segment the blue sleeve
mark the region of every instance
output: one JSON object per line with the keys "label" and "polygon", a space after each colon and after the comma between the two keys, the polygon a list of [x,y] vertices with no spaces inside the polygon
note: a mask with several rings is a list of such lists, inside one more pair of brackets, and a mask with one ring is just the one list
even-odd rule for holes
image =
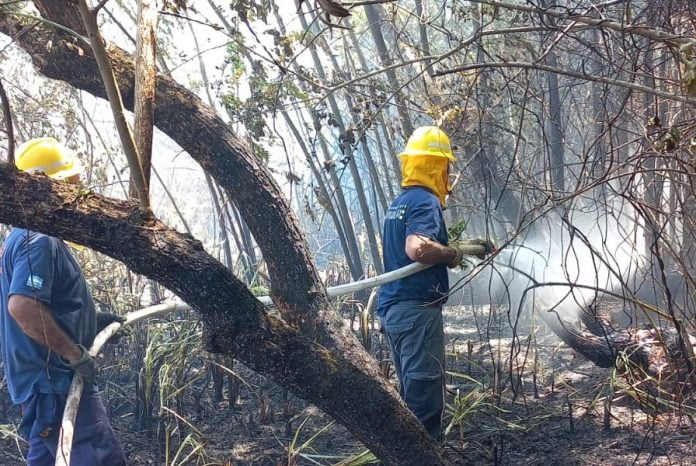
{"label": "blue sleeve", "polygon": [[41,235],[29,238],[16,248],[12,259],[13,267],[8,296],[14,294],[37,298],[46,304],[51,305],[51,294],[53,279],[53,267],[54,249],[50,237]]}
{"label": "blue sleeve", "polygon": [[441,227],[441,217],[438,205],[427,201],[416,203],[412,206],[405,222],[406,230],[406,236],[413,235],[419,235],[424,236],[434,241],[438,241],[437,237]]}

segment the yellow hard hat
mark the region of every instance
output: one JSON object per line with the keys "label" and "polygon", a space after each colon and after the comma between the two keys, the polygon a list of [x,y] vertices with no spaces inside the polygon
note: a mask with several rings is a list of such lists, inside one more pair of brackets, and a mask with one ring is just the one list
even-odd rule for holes
{"label": "yellow hard hat", "polygon": [[15,160],[15,165],[19,170],[30,173],[42,173],[54,179],[60,180],[82,173],[82,166],[74,152],[69,149],[55,139],[47,137],[45,138],[37,138],[27,141],[18,148]]}
{"label": "yellow hard hat", "polygon": [[445,157],[452,162],[456,161],[451,148],[450,139],[444,131],[435,126],[422,126],[415,130],[408,140],[405,150],[399,156],[430,156]]}
{"label": "yellow hard hat", "polygon": [[415,130],[407,143],[405,150],[400,154],[402,173],[402,187],[417,186],[422,186],[431,190],[438,198],[442,207],[446,207],[446,198],[450,191],[448,183],[448,166],[456,160],[452,152],[449,138],[444,131],[434,126],[424,126]]}

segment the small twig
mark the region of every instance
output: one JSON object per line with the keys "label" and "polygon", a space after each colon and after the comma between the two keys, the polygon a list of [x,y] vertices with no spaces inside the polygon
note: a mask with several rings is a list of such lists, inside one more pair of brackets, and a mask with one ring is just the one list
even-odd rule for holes
{"label": "small twig", "polygon": [[574,426],[573,409],[572,404],[569,397],[569,394],[566,393],[566,400],[568,409],[569,423],[570,432],[574,432]]}
{"label": "small twig", "polygon": [[107,4],[109,0],[101,0],[93,9],[93,11],[95,15]]}
{"label": "small twig", "polygon": [[540,8],[535,6],[515,4],[493,0],[470,0],[474,3],[489,5],[495,7],[535,14],[539,14],[563,20],[574,21],[592,26],[615,31],[624,34],[636,34],[650,39],[654,41],[663,42],[672,45],[687,45],[693,42],[695,38],[684,35],[678,35],[635,24],[626,24],[604,18],[597,18],[585,15],[569,14],[547,8]]}
{"label": "small twig", "polygon": [[8,163],[10,166],[14,166],[15,142],[10,102],[5,90],[2,84],[2,80],[0,80],[0,99],[2,104],[3,114],[5,122],[8,141]]}

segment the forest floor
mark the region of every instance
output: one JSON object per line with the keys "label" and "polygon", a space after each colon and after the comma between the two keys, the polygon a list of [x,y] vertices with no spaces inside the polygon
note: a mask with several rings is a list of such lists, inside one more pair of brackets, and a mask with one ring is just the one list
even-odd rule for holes
{"label": "forest floor", "polygon": [[[540,465],[616,465],[645,464],[657,465],[696,464],[694,425],[688,409],[662,413],[658,416],[646,414],[610,369],[601,369],[588,362],[540,328],[531,333],[529,323],[520,326],[519,337],[514,338],[505,313],[490,313],[487,307],[450,307],[445,310],[448,374],[448,407],[443,427],[447,428],[446,447],[454,459],[463,464]],[[243,380],[237,404],[230,411],[227,401],[195,400],[197,409],[180,408],[188,414],[176,430],[169,432],[165,429],[135,430],[132,415],[115,415],[114,400],[108,400],[114,427],[132,465],[189,464],[254,465],[307,464],[364,464],[367,455],[349,460],[365,450],[348,432],[321,412],[283,391],[270,381],[236,364],[235,369]],[[12,427],[0,425],[0,465],[21,465],[23,443],[12,434]],[[378,359],[388,357],[376,331],[372,337]],[[163,454],[168,434],[171,446],[168,459]],[[15,409],[3,404],[5,418]],[[511,347],[516,356],[510,361]]]}

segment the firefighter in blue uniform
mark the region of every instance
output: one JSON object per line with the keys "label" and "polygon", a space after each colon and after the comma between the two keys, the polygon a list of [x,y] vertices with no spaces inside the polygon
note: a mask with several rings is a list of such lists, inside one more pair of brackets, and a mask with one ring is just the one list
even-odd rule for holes
{"label": "firefighter in blue uniform", "polygon": [[408,277],[382,286],[380,290],[378,311],[390,348],[397,376],[400,383],[400,393],[407,405],[434,438],[439,440],[441,435],[441,420],[444,407],[444,339],[442,311],[449,289],[447,267],[455,267],[461,264],[464,252],[460,247],[464,245],[481,244],[486,252],[481,259],[495,248],[488,240],[473,240],[448,243],[447,232],[442,210],[445,206],[449,190],[448,181],[450,164],[455,161],[448,136],[436,126],[425,126],[416,129],[408,141],[405,150],[400,154],[402,171],[402,192],[392,203],[385,217],[383,237],[383,255],[385,271],[389,272],[415,262],[431,264],[431,267]]}

